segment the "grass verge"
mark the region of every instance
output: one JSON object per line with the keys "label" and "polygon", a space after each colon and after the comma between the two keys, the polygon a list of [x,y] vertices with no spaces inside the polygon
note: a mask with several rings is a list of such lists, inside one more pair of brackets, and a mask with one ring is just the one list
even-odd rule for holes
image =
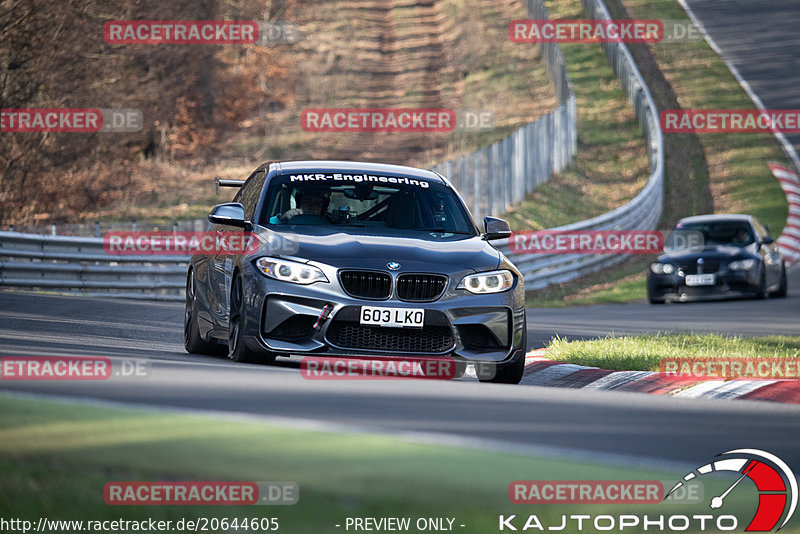
{"label": "grass verge", "polygon": [[556,339],[552,341],[546,354],[547,357],[556,361],[613,370],[625,370],[658,371],[661,360],[667,358],[692,358],[696,357],[731,358],[800,358],[800,336],[772,336],[749,338],[711,334],[683,333],[660,333],[636,336],[610,337],[595,340],[571,341],[567,339]]}
{"label": "grass verge", "polygon": [[[414,443],[382,435],[338,433],[292,429],[259,422],[237,422],[204,416],[89,406],[0,395],[0,512],[0,517],[15,517],[35,521],[39,516],[69,520],[139,520],[150,517],[159,520],[204,517],[278,517],[282,532],[341,532],[345,517],[453,517],[465,532],[495,531],[498,513],[538,514],[540,520],[560,524],[560,513],[575,513],[575,506],[510,506],[507,487],[514,480],[674,480],[682,474],[590,463]],[[300,500],[296,505],[268,507],[226,506],[108,506],[103,501],[103,485],[109,481],[156,481],[160,480],[294,481],[300,485]],[[581,513],[607,513],[607,506],[581,505]]]}

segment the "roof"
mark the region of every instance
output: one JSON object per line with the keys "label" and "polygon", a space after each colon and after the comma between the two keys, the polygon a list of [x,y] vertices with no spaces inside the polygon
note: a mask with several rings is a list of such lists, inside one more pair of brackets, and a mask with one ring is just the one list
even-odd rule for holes
{"label": "roof", "polygon": [[708,214],[704,215],[700,215],[683,218],[678,223],[703,223],[708,222],[731,221],[741,221],[752,222],[753,218],[751,215],[739,214]]}
{"label": "roof", "polygon": [[331,171],[373,173],[385,175],[416,177],[437,181],[443,181],[440,175],[432,171],[408,166],[388,164],[350,161],[320,160],[308,160],[304,161],[276,162],[270,165],[270,170],[275,170],[280,174],[302,171],[318,171],[322,170]]}

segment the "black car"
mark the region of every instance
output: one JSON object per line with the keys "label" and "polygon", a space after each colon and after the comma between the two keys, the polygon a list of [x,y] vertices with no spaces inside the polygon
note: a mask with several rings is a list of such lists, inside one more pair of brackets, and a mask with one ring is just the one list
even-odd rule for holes
{"label": "black car", "polygon": [[[305,161],[263,164],[244,182],[232,203],[216,205],[209,216],[211,233],[242,229],[258,238],[258,248],[244,254],[194,255],[190,262],[186,289],[185,346],[189,353],[213,352],[225,343],[230,359],[243,362],[269,362],[280,356],[390,357],[401,356],[452,357],[457,363],[457,375],[462,374],[467,363],[477,363],[479,377],[488,382],[519,383],[524,369],[526,342],[526,318],[523,279],[516,267],[488,241],[510,236],[508,223],[493,217],[484,218],[485,233],[480,233],[458,193],[439,173],[404,166],[334,161]],[[221,185],[239,185],[233,180],[224,180]]]}
{"label": "black car", "polygon": [[648,269],[647,286],[648,298],[651,303],[658,304],[670,300],[687,301],[725,296],[765,298],[768,294],[777,297],[785,297],[787,293],[786,267],[777,245],[764,226],[750,215],[721,214],[689,217],[681,220],[667,241],[664,252]]}

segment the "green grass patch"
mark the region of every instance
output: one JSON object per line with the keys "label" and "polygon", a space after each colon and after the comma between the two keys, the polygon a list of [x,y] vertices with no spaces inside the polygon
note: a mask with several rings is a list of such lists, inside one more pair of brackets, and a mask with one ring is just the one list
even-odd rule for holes
{"label": "green grass patch", "polygon": [[[465,532],[496,531],[498,513],[538,514],[541,519],[559,524],[560,513],[576,513],[573,506],[513,506],[508,501],[508,484],[515,480],[676,480],[681,474],[592,463],[414,443],[380,435],[299,430],[258,422],[239,422],[201,416],[92,406],[0,396],[0,517],[101,520],[154,518],[164,520],[203,517],[277,517],[284,532],[342,532],[333,525],[342,523],[346,517],[455,517]],[[108,481],[157,481],[161,480],[296,481],[300,488],[300,501],[293,506],[109,506],[103,502],[103,486]],[[581,513],[607,513],[607,507],[581,505]]]}
{"label": "green grass patch", "polygon": [[644,299],[646,295],[646,279],[643,273],[633,279],[625,279],[602,289],[594,290],[590,287],[585,294],[572,294],[564,296],[552,296],[545,298],[531,298],[526,301],[527,306],[552,308],[567,307],[578,305],[592,305],[635,301]]}
{"label": "green grass patch", "polygon": [[800,358],[800,336],[773,336],[746,338],[735,336],[723,336],[715,334],[680,333],[659,333],[635,336],[613,337],[609,336],[601,339],[581,341],[571,341],[561,338],[552,341],[546,354],[548,358],[558,361],[613,370],[627,370],[658,371],[661,360],[667,358],[691,358],[695,357],[732,358],[758,358],[771,357]]}
{"label": "green grass patch", "polygon": [[610,271],[606,271],[585,276],[575,281],[548,287],[540,290],[529,292],[526,298],[526,307],[551,308],[558,308],[574,306],[639,301],[646,299],[646,270],[651,258],[634,258],[626,261],[621,265],[615,267]]}

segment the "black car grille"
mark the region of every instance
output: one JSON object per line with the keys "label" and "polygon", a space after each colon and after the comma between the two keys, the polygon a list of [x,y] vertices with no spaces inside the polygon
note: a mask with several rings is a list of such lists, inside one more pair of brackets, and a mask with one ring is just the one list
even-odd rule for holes
{"label": "black car grille", "polygon": [[388,299],[391,295],[391,290],[392,280],[391,276],[385,273],[371,271],[345,270],[340,272],[339,276],[343,289],[351,296],[359,298],[372,299]]}
{"label": "black car grille", "polygon": [[433,301],[439,298],[445,290],[447,283],[447,277],[442,275],[424,274],[403,274],[398,277],[397,282],[397,296],[400,300],[420,302]]}
{"label": "black car grille", "polygon": [[345,321],[334,321],[328,329],[327,336],[331,343],[342,348],[368,350],[387,350],[403,352],[424,353],[441,353],[452,347],[453,343],[451,328],[443,326],[429,326],[422,329],[394,328],[361,325],[355,322]]}
{"label": "black car grille", "polygon": [[340,310],[332,320],[326,331],[326,339],[331,345],[344,349],[389,351],[403,353],[442,353],[452,349],[455,344],[454,336],[446,314],[436,310],[426,310],[423,328],[386,327],[360,324],[360,306],[346,306]]}
{"label": "black car grille", "polygon": [[[698,265],[696,262],[679,265],[679,269],[685,274],[699,274],[697,273],[707,274],[718,273],[720,266],[720,261],[714,261],[706,260],[705,263]],[[700,265],[703,269],[699,269]]]}

